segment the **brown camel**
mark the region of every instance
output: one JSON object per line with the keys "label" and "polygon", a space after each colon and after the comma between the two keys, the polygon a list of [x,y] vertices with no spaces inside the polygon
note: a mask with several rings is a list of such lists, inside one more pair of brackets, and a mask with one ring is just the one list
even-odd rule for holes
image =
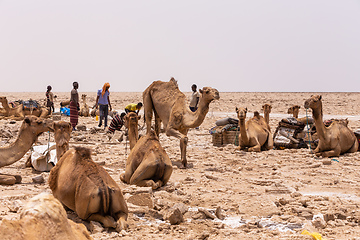
{"label": "brown camel", "polygon": [[309,118],[304,117],[300,118],[298,118],[300,108],[302,108],[298,105],[293,105],[292,107],[288,108],[288,114],[293,114],[293,117],[298,120],[298,121],[303,123],[306,124],[313,124],[314,122],[313,118],[307,117]]}
{"label": "brown camel", "polygon": [[172,164],[170,159],[165,151],[161,146],[158,138],[153,130],[149,132],[138,141],[138,119],[141,117],[131,111],[125,118],[125,124],[128,129],[128,134],[130,143],[131,151],[127,159],[125,173],[121,174],[120,178],[123,182],[136,185],[141,187],[148,186],[156,189],[166,184],[168,181],[172,173]]}
{"label": "brown camel", "polygon": [[[20,160],[31,147],[35,142],[40,134],[44,132],[53,130],[53,124],[52,120],[46,120],[33,116],[26,116],[20,128],[18,136],[15,142],[14,142],[8,146],[0,148],[0,167],[8,166]],[[9,184],[11,185],[22,181],[20,176],[0,175],[0,184]]]}
{"label": "brown camel", "polygon": [[67,214],[61,203],[50,194],[46,193],[42,193],[30,199],[26,205],[21,210],[19,220],[9,220],[3,219],[0,226],[0,239],[5,240],[31,240],[35,239],[40,240],[71,240],[75,239],[80,240],[87,240],[92,239],[86,228],[83,224],[76,223],[71,220],[67,219]]}
{"label": "brown camel", "polygon": [[4,116],[6,117],[10,117],[16,120],[20,120],[24,119],[24,116],[29,115],[31,115],[39,117],[44,118],[48,117],[50,112],[49,111],[46,107],[42,107],[31,109],[23,109],[23,104],[21,104],[13,108],[10,107],[8,103],[8,101],[6,97],[0,97],[0,101],[5,111]]}
{"label": "brown camel", "polygon": [[248,148],[248,151],[260,152],[263,149],[269,150],[273,148],[273,140],[272,135],[268,128],[266,127],[264,118],[260,116],[258,112],[254,112],[254,117],[249,120],[245,123],[246,120],[247,108],[235,108],[239,119],[240,135],[240,140],[239,149],[243,150]]}
{"label": "brown camel", "polygon": [[327,127],[324,125],[323,118],[321,95],[314,95],[305,101],[304,106],[306,109],[311,108],[313,113],[313,117],[315,121],[315,125],[319,141],[318,145],[314,151],[317,156],[328,157],[337,157],[341,154],[346,153],[352,153],[358,151],[358,142],[354,134],[347,126],[346,122],[342,121],[333,121],[330,126]]}
{"label": "brown camel", "polygon": [[81,98],[83,103],[82,104],[82,105],[79,112],[79,116],[83,116],[86,117],[90,116],[89,106],[87,105],[86,100],[87,95],[86,94],[82,94]]}
{"label": "brown camel", "polygon": [[187,165],[186,152],[186,148],[188,140],[187,135],[189,128],[194,128],[200,126],[204,119],[209,109],[209,104],[214,100],[219,98],[219,91],[210,87],[205,87],[199,90],[201,94],[197,111],[193,113],[189,108],[185,95],[178,88],[176,80],[173,77],[169,82],[155,81],[143,92],[143,99],[145,119],[146,121],[147,132],[150,132],[153,111],[155,116],[155,131],[158,137],[159,136],[160,128],[160,122],[162,121],[164,126],[165,132],[167,136],[173,136],[180,139],[181,160],[184,167]]}
{"label": "brown camel", "polygon": [[57,123],[54,123],[55,137],[57,148],[57,155],[61,156],[55,167],[51,169],[49,177],[49,185],[54,195],[61,203],[75,212],[81,219],[91,221],[97,221],[102,223],[104,227],[111,227],[119,231],[127,227],[128,208],[118,185],[103,168],[95,163],[91,158],[91,150],[87,148],[79,147],[62,152],[68,147],[68,142],[71,130],[71,125],[67,122],[61,121]]}

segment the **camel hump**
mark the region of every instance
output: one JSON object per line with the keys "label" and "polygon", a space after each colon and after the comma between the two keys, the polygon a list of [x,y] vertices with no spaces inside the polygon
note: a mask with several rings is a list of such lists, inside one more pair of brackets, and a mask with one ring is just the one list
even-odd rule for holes
{"label": "camel hump", "polygon": [[84,159],[91,158],[91,149],[83,147],[75,147],[75,153],[81,157],[82,158],[86,158]]}

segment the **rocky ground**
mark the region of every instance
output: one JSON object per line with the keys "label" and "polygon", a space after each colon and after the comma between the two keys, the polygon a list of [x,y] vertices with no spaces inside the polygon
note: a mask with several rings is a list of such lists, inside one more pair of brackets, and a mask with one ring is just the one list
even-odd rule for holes
{"label": "rocky ground", "polygon": [[[185,169],[180,168],[179,140],[161,134],[160,141],[173,162],[174,171],[167,185],[155,191],[123,184],[118,177],[124,171],[126,158],[129,153],[129,144],[125,141],[119,142],[120,132],[109,138],[102,129],[96,129],[95,117],[80,117],[79,124],[86,126],[87,131],[77,131],[72,133],[71,146],[87,146],[93,150],[93,160],[102,165],[121,187],[129,207],[129,228],[119,233],[106,229],[95,223],[86,223],[94,239],[269,239],[313,239],[309,236],[301,235],[301,231],[317,232],[327,239],[360,239],[360,214],[359,210],[360,198],[360,173],[359,152],[327,159],[313,157],[309,149],[296,149],[274,150],[257,153],[239,151],[235,145],[213,146],[209,129],[215,126],[215,121],[227,117],[235,117],[235,106],[247,107],[250,112],[259,111],[264,103],[271,103],[273,108],[270,117],[270,124],[273,132],[282,118],[287,117],[287,108],[294,104],[302,106],[304,102],[312,93],[220,93],[221,99],[211,104],[209,113],[199,130],[190,129],[187,152],[189,168]],[[25,168],[24,164],[30,151],[20,161],[9,166],[1,168],[1,173],[18,174],[22,176],[22,183],[11,186],[0,186],[0,219],[12,219],[19,218],[19,210],[29,198],[43,191],[50,192],[47,182],[49,172],[37,172],[31,168]],[[360,117],[357,113],[360,93],[322,93],[324,118],[348,118],[350,129],[355,130],[360,128]],[[12,122],[8,120],[0,120],[0,146],[6,146],[15,140],[21,122]],[[121,110],[127,103],[142,101],[141,93],[112,93],[111,98],[114,109]],[[42,93],[1,93],[10,100],[31,99],[43,100]],[[38,144],[46,144],[54,141],[53,133],[40,135]],[[58,97],[56,108],[61,100],[67,99],[69,93],[55,93]],[[45,183],[34,183],[32,178],[41,174],[45,178]],[[95,102],[95,94],[88,92],[89,106]],[[68,212],[69,218],[80,221],[73,212]],[[303,106],[300,110],[300,116],[306,115]],[[68,121],[68,116],[61,119]]]}

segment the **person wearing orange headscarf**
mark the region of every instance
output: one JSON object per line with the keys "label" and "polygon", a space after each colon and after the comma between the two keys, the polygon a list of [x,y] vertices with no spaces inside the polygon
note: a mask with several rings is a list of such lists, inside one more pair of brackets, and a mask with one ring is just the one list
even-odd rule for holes
{"label": "person wearing orange headscarf", "polygon": [[102,89],[99,89],[97,93],[96,104],[95,104],[97,109],[99,106],[99,111],[100,115],[99,124],[98,126],[101,127],[103,119],[104,119],[104,130],[107,126],[107,118],[109,109],[110,107],[110,112],[112,109],[109,96],[110,94],[109,90],[110,86],[110,84],[109,83],[105,83]]}

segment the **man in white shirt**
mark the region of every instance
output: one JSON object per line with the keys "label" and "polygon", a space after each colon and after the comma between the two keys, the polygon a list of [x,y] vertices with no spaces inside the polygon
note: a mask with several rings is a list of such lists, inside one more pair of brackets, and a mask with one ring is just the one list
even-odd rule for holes
{"label": "man in white shirt", "polygon": [[200,96],[198,91],[197,93],[197,85],[195,84],[193,84],[191,88],[193,92],[192,95],[190,102],[190,105],[189,106],[191,111],[194,112],[196,111],[198,107],[199,98]]}

